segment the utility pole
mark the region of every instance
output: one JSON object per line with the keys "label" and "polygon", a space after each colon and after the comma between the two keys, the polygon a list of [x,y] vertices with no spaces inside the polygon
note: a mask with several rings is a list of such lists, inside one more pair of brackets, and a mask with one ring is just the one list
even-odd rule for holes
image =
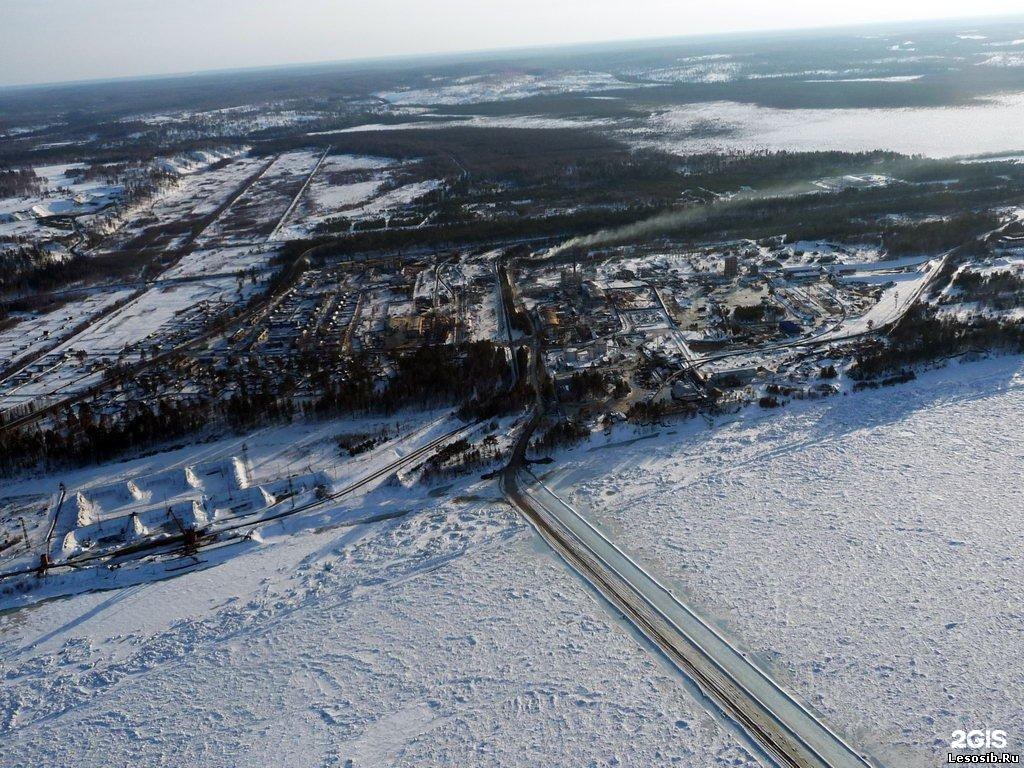
{"label": "utility pole", "polygon": [[243,442],[241,447],[243,464],[243,469],[248,472],[248,478],[246,478],[247,484],[251,484],[252,482],[253,474],[249,460],[247,443]]}

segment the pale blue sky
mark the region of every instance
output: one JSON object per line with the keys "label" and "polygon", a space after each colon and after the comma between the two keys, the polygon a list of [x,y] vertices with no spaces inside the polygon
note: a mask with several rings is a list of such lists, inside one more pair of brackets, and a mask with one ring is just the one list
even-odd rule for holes
{"label": "pale blue sky", "polygon": [[1021,13],[1020,0],[867,0],[828,2],[816,0],[323,0],[0,0],[0,85],[20,84],[402,55],[723,32],[827,26],[860,23]]}

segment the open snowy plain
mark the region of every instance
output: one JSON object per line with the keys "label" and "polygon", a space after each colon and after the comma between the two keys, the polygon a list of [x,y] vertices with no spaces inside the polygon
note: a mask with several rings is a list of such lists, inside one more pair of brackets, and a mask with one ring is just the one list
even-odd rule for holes
{"label": "open snowy plain", "polygon": [[546,481],[670,584],[838,730],[891,766],[932,766],[944,759],[954,729],[1006,729],[1012,750],[1024,736],[1024,665],[1018,653],[1024,618],[1018,587],[1024,541],[1020,529],[1020,468],[1024,454],[1019,437],[1024,420],[1024,368],[1019,357],[1005,357],[935,370],[907,385],[791,406],[782,412],[745,411],[710,426],[702,420],[665,427],[660,433],[624,445],[622,434],[612,435],[610,445],[586,445],[558,462]]}
{"label": "open snowy plain", "polygon": [[[102,766],[351,766],[416,765],[537,766],[675,765],[696,767],[757,765],[750,749],[662,659],[611,613],[604,602],[543,547],[488,481],[438,490],[390,483],[314,516],[271,522],[221,560],[205,554],[202,569],[172,578],[46,602],[0,615],[0,764]],[[328,464],[321,452],[341,423],[302,433],[300,427],[272,430],[249,442],[257,474],[289,462]],[[186,461],[239,447],[216,444],[171,457]],[[352,463],[370,468],[384,456],[367,455]]]}
{"label": "open snowy plain", "polygon": [[[5,764],[221,766],[514,765],[754,765],[752,750],[687,683],[535,538],[488,481],[438,489],[389,483],[316,514],[267,524],[231,556],[175,578],[42,603],[0,616],[0,724]],[[622,429],[562,455],[545,478],[836,727],[888,765],[934,766],[956,728],[1007,729],[1012,747],[1022,731],[1024,666],[1015,654],[1024,620],[1015,591],[1022,543],[1017,523],[1024,368],[1016,356],[939,368],[906,385],[763,412],[751,409],[717,421],[673,422],[652,435]],[[266,468],[306,441],[301,463],[322,463],[333,425],[302,435],[300,426],[263,435]],[[385,460],[386,452],[354,461],[352,476]]]}

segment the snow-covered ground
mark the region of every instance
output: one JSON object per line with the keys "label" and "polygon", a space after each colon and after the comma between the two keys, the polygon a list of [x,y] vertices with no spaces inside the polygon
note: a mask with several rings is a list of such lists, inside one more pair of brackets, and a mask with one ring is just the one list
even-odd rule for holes
{"label": "snow-covered ground", "polygon": [[[234,301],[238,300],[236,280],[231,276],[201,281],[154,287],[56,347],[37,362],[25,374],[11,379],[0,394],[0,406],[6,408],[41,398],[71,394],[100,380],[103,371],[102,364],[114,362],[128,348],[125,361],[139,360],[142,345],[148,342],[169,341],[171,334],[182,329],[186,323],[197,324],[207,315],[223,311]],[[256,289],[247,282],[241,295],[242,299]],[[175,338],[176,343],[181,343],[182,338]]]}
{"label": "snow-covered ground", "polygon": [[119,300],[125,299],[132,292],[128,289],[101,291],[84,295],[53,310],[36,315],[27,315],[12,326],[0,332],[0,365],[6,365],[38,348],[47,344],[51,339],[56,340],[85,317],[95,314]]}
{"label": "snow-covered ground", "polygon": [[[318,160],[317,153],[304,151],[284,153],[195,239],[195,247],[160,277],[166,280],[207,278],[197,282],[158,284],[82,332],[67,339],[42,358],[31,371],[7,383],[0,395],[0,408],[7,408],[38,399],[69,394],[101,379],[103,363],[109,363],[128,348],[127,361],[137,360],[143,344],[178,344],[199,330],[210,317],[224,311],[231,303],[243,301],[261,286],[246,281],[240,291],[234,275],[241,271],[266,267],[273,254],[273,247],[265,242],[266,236],[287,209]],[[155,215],[195,213],[209,203],[207,214],[215,210],[249,176],[267,162],[244,159],[209,174],[194,174],[203,181],[163,200],[154,209]],[[205,193],[212,196],[196,205]]]}
{"label": "snow-covered ground", "polygon": [[500,290],[494,265],[494,260],[499,252],[491,251],[477,259],[464,261],[455,272],[457,276],[455,281],[463,285],[474,282],[478,287],[479,292],[476,299],[470,303],[468,310],[468,337],[474,340],[507,339],[500,317],[502,313]]}
{"label": "snow-covered ground", "polygon": [[[695,768],[757,765],[731,728],[718,721],[677,673],[612,617],[606,605],[545,549],[488,482],[467,481],[443,494],[419,486],[398,493],[391,484],[307,518],[270,523],[231,557],[172,578],[54,601],[0,615],[0,728],[3,765],[231,767],[248,766],[562,766],[675,765]],[[256,475],[298,447],[298,462],[325,462],[331,434],[366,425],[340,422],[319,425],[303,438],[300,425],[247,437]],[[138,460],[129,469],[195,460],[239,445],[224,445]],[[117,466],[66,478],[73,483],[121,471]],[[371,522],[385,511],[399,516]]]}
{"label": "snow-covered ground", "polygon": [[266,238],[282,215],[289,209],[292,202],[318,164],[320,155],[310,151],[285,152],[274,158],[260,178],[254,183],[214,222],[196,239],[200,247],[207,247],[211,245],[248,245]]}
{"label": "snow-covered ground", "polygon": [[[43,242],[62,232],[48,228],[36,219],[57,215],[84,216],[87,223],[89,216],[123,204],[126,194],[125,179],[115,182],[101,177],[84,180],[77,174],[88,167],[83,162],[58,165],[36,166],[33,170],[42,181],[42,188],[37,194],[21,197],[0,198],[0,237],[20,236]],[[213,149],[154,159],[147,168],[134,169],[144,175],[144,171],[153,170],[174,176],[174,183],[166,182],[128,211],[106,212],[107,222],[89,222],[99,226],[113,227],[123,222],[132,208],[136,213],[179,198],[195,185],[189,183],[189,176],[216,177],[218,173],[205,174],[201,173],[220,161],[238,156],[241,150]]]}
{"label": "snow-covered ground", "polygon": [[790,406],[779,413],[749,409],[709,427],[703,420],[672,425],[656,436],[630,443],[622,432],[561,457],[547,480],[721,628],[849,738],[894,766],[931,766],[943,761],[954,729],[995,728],[1007,730],[1011,750],[1024,740],[1024,665],[1018,652],[1024,621],[1017,590],[1024,542],[1019,523],[1019,481],[1024,404],[1024,365],[1020,357],[1004,357],[932,371],[907,385]]}
{"label": "snow-covered ground", "polygon": [[544,94],[569,93],[583,91],[595,91],[624,86],[624,82],[610,73],[590,71],[566,71],[561,73],[540,75],[522,73],[470,76],[443,83],[434,88],[409,89],[376,94],[381,98],[395,105],[402,106],[430,104],[447,105],[468,104],[490,101],[521,99]]}
{"label": "snow-covered ground", "polygon": [[166,280],[230,274],[253,268],[260,269],[266,267],[269,259],[273,254],[274,248],[272,244],[254,243],[240,246],[218,246],[207,249],[198,249],[185,256],[173,267],[161,275],[161,279]]}
{"label": "snow-covered ground", "polygon": [[325,131],[311,132],[309,136],[321,136],[339,134],[367,132],[449,128],[456,127],[504,128],[521,129],[544,129],[614,127],[618,122],[612,119],[584,117],[574,118],[550,117],[541,115],[505,116],[479,115],[451,118],[438,115],[436,119],[406,122],[370,123],[339,129]]}
{"label": "snow-covered ground", "polygon": [[862,265],[862,269],[844,278],[848,282],[883,286],[883,291],[875,304],[866,313],[846,319],[836,328],[820,338],[842,338],[853,334],[864,333],[892,322],[904,314],[918,297],[941,262],[940,258],[919,262],[915,269],[908,271],[890,271],[886,262]]}
{"label": "snow-covered ground", "polygon": [[316,120],[330,114],[314,111],[289,109],[283,104],[266,103],[262,104],[248,104],[232,107],[200,111],[185,110],[129,116],[127,120],[137,120],[151,126],[163,126],[172,130],[176,124],[181,124],[180,128],[185,134],[194,131],[194,123],[201,123],[203,134],[209,136],[239,136],[252,132],[274,128],[292,126]]}
{"label": "snow-covered ground", "polygon": [[[682,154],[707,151],[754,150],[814,151],[819,150],[864,151],[879,149],[941,157],[997,152],[1018,149],[1021,142],[1016,128],[1024,114],[1024,95],[1015,94],[993,98],[982,104],[962,107],[883,109],[780,109],[730,102],[718,102],[675,107],[654,116],[642,125],[624,130],[623,135],[639,146],[655,146]],[[729,131],[709,137],[701,135],[699,127],[713,125]]]}
{"label": "snow-covered ground", "polygon": [[367,203],[380,193],[398,163],[388,159],[355,155],[328,155],[297,204],[295,211],[283,228],[280,237],[306,237],[321,223],[332,216]]}
{"label": "snow-covered ground", "polygon": [[396,161],[356,155],[328,155],[299,201],[295,211],[281,231],[281,238],[300,238],[309,236],[323,223],[337,217],[355,220],[387,216],[439,187],[442,182],[432,179],[395,184],[395,176],[406,164]]}

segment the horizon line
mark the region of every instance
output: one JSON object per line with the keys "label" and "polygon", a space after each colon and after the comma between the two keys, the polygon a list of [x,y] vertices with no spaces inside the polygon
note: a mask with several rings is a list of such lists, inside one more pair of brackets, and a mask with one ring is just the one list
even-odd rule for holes
{"label": "horizon line", "polygon": [[625,48],[643,45],[666,44],[725,38],[753,38],[775,35],[852,31],[869,29],[927,25],[940,26],[974,22],[989,24],[1024,20],[1024,12],[1017,14],[998,14],[983,16],[958,16],[902,19],[893,21],[877,21],[838,25],[727,30],[680,35],[591,40],[562,43],[529,44],[488,48],[433,51],[342,59],[291,61],[199,70],[180,70],[100,77],[90,77],[72,80],[38,81],[19,83],[0,83],[0,93],[6,93],[100,85],[110,85],[153,80],[170,80],[291,69],[345,67],[361,68],[392,64],[414,65],[420,62],[473,59],[507,55],[523,55],[598,47]]}

